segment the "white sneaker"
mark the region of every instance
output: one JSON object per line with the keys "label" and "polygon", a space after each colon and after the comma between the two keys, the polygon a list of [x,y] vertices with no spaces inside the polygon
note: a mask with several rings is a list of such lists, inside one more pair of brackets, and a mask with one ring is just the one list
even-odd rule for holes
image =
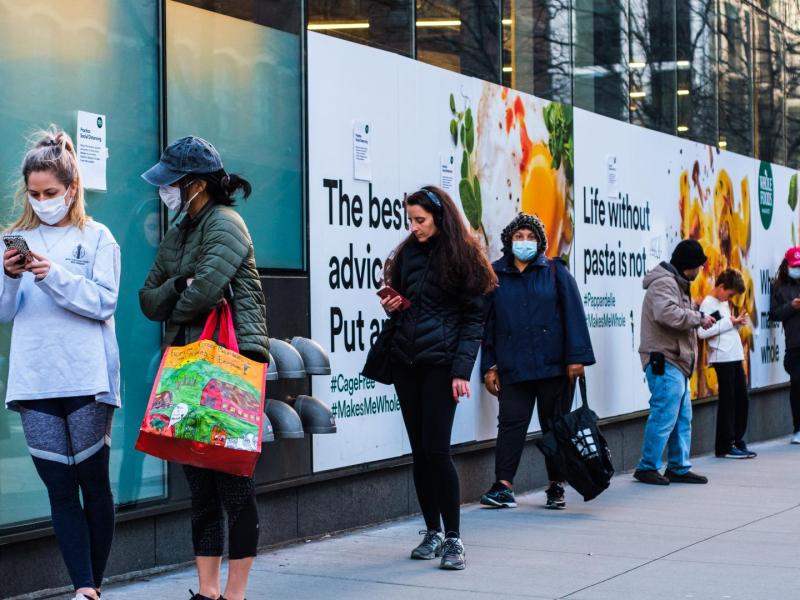
{"label": "white sneaker", "polygon": [[790,440],[791,445],[792,444],[800,444],[800,431],[798,431],[793,434]]}
{"label": "white sneaker", "polygon": [[76,595],[71,599],[74,600],[93,600],[93,599],[81,593],[76,593]]}

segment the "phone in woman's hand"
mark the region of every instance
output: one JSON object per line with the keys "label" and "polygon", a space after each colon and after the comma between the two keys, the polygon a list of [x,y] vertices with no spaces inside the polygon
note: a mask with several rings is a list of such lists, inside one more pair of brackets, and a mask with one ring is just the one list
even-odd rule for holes
{"label": "phone in woman's hand", "polygon": [[376,292],[378,296],[382,299],[389,299],[397,297],[401,298],[401,304],[398,310],[405,310],[411,306],[411,302],[390,286],[384,286]]}
{"label": "phone in woman's hand", "polygon": [[31,252],[24,237],[17,235],[8,235],[2,237],[7,250],[16,249],[19,253],[21,257],[20,264],[24,264],[32,259]]}

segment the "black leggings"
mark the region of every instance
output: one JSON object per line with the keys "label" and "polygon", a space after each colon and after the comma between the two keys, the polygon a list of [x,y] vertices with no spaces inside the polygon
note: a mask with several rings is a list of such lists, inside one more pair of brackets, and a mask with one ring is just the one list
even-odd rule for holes
{"label": "black leggings", "polygon": [[734,445],[739,446],[742,442],[747,428],[749,405],[749,400],[746,379],[742,361],[716,363],[712,365],[716,371],[719,387],[719,392],[716,431],[715,454],[725,454]]}
{"label": "black leggings", "polygon": [[[498,432],[496,451],[495,472],[497,481],[504,480],[512,483],[520,462],[527,433],[537,399],[539,420],[543,433],[549,432],[549,421],[569,411],[571,400],[571,386],[567,375],[550,378],[527,381],[510,384],[501,384],[499,399]],[[565,478],[553,461],[546,457],[545,461],[549,480],[559,482]]]}
{"label": "black leggings", "polygon": [[223,507],[227,513],[228,525],[229,559],[235,560],[256,556],[259,537],[259,522],[255,494],[255,487],[253,478],[240,476],[184,465],[183,468],[191,490],[192,509],[191,513],[192,527],[192,537],[195,556],[214,557],[222,557],[224,549],[224,524]]}
{"label": "black leggings", "polygon": [[793,432],[800,432],[800,347],[787,350],[784,361],[785,370],[790,374],[790,399],[793,422]]}
{"label": "black leggings", "polygon": [[398,397],[413,456],[413,473],[416,491],[427,529],[440,531],[442,522],[447,533],[460,534],[460,493],[459,478],[450,454],[450,439],[457,404],[452,397],[452,377],[450,366],[409,366],[394,364],[392,370]]}
{"label": "black leggings", "polygon": [[71,398],[27,401],[19,403],[26,441],[36,469],[48,492],[55,535],[74,588],[100,588],[113,540],[115,518],[113,497],[109,478],[110,430],[114,407],[96,402],[92,396]]}

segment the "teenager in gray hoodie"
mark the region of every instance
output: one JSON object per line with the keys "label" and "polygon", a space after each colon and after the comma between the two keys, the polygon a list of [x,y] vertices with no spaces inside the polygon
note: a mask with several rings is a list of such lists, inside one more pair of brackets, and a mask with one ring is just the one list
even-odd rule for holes
{"label": "teenager in gray hoodie", "polygon": [[[650,412],[646,426],[641,459],[634,474],[635,479],[648,484],[667,485],[671,482],[692,483],[707,483],[707,478],[691,472],[690,453],[692,409],[689,379],[693,370],[697,353],[696,328],[707,328],[714,324],[715,319],[696,310],[692,303],[689,291],[691,281],[696,278],[707,259],[700,244],[694,240],[684,240],[677,245],[669,263],[662,262],[645,276],[643,286],[646,291],[642,307],[640,355],[651,395]],[[660,472],[662,456],[666,446],[668,451],[668,465],[664,476]]]}

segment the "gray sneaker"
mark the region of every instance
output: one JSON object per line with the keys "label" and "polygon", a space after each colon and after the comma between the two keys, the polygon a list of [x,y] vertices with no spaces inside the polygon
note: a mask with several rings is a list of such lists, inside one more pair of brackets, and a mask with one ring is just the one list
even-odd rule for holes
{"label": "gray sneaker", "polygon": [[446,570],[464,570],[466,565],[464,547],[460,538],[450,537],[444,540],[443,551],[441,561],[440,568]]}
{"label": "gray sneaker", "polygon": [[442,532],[433,530],[423,530],[418,533],[424,536],[423,540],[411,553],[411,559],[430,560],[442,556],[442,550],[444,542],[444,537]]}

